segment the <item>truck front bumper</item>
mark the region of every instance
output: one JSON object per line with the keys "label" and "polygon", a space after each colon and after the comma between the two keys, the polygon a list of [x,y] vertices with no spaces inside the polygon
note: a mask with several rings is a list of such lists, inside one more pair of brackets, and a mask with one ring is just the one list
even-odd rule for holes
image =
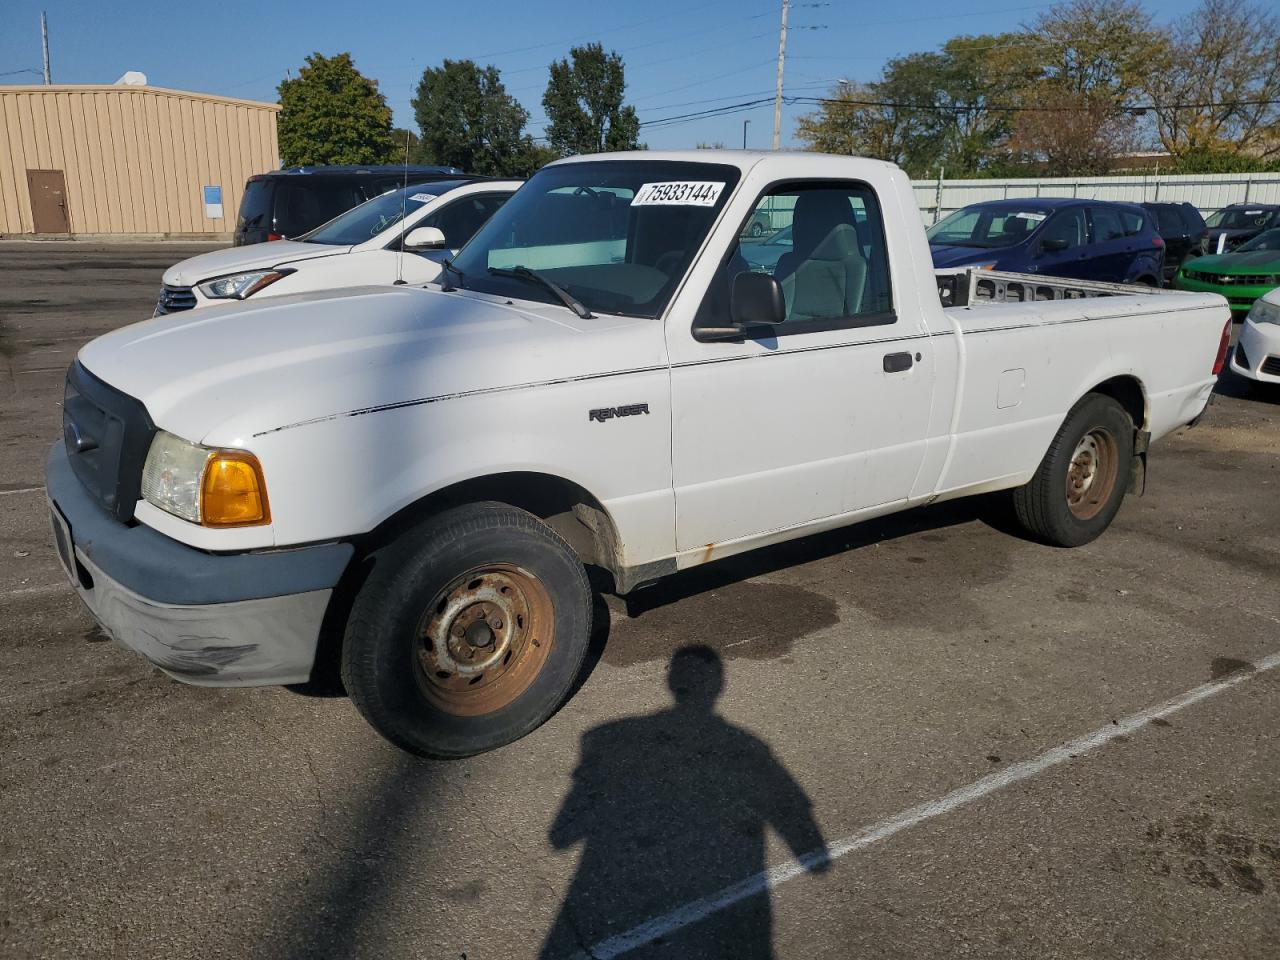
{"label": "truck front bumper", "polygon": [[203,686],[243,686],[305,682],[311,675],[321,625],[332,593],[354,553],[351,544],[335,543],[291,549],[234,554],[212,554],[186,546],[142,524],[126,525],[115,521],[91,496],[73,473],[63,444],[56,444],[48,456],[46,482],[55,546],[74,589],[107,633],[119,644],[140,654],[175,679]]}

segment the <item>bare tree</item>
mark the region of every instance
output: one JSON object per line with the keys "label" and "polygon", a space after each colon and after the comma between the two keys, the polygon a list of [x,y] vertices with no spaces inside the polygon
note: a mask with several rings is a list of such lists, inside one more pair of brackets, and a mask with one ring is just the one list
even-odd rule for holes
{"label": "bare tree", "polygon": [[1280,99],[1280,19],[1264,7],[1227,0],[1204,0],[1199,8],[1175,28],[1167,51],[1150,72],[1143,86],[1153,102],[1158,135],[1165,148],[1177,156],[1195,152],[1241,152],[1264,158],[1280,156],[1280,108],[1274,101]]}
{"label": "bare tree", "polygon": [[1039,167],[1047,175],[1053,176],[1102,174],[1108,172],[1115,157],[1135,149],[1137,143],[1136,124],[1131,114],[1118,110],[1114,100],[1105,95],[1082,93],[1046,84],[1028,91],[1026,108],[1015,115],[1007,147],[1014,158]]}

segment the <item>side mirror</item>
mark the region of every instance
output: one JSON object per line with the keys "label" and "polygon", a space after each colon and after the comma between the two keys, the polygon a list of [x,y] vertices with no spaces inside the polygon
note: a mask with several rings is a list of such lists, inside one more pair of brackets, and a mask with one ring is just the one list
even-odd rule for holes
{"label": "side mirror", "polygon": [[1041,252],[1059,252],[1068,248],[1068,243],[1066,239],[1062,238],[1046,238],[1041,241]]}
{"label": "side mirror", "polygon": [[767,274],[743,271],[734,278],[730,293],[730,313],[731,325],[724,327],[694,327],[695,338],[701,341],[740,340],[755,336],[767,336],[773,333],[773,326],[785,321],[786,309],[782,288],[776,279]]}
{"label": "side mirror", "polygon": [[403,241],[403,248],[407,250],[429,250],[446,248],[446,238],[442,231],[435,227],[418,227],[408,232]]}
{"label": "side mirror", "polygon": [[730,313],[733,323],[739,326],[772,325],[781,323],[785,320],[786,310],[782,287],[772,275],[754,272],[741,272],[733,279],[730,300]]}

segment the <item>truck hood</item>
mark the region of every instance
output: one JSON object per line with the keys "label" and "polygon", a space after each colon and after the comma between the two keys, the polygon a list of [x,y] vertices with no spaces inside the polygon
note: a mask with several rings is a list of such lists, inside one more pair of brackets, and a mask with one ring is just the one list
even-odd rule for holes
{"label": "truck hood", "polygon": [[564,308],[469,293],[385,286],[283,296],[254,304],[232,304],[154,318],[101,336],[81,349],[78,360],[96,377],[142,401],[156,425],[189,440],[227,446],[252,446],[253,436],[379,406],[659,365],[666,361],[661,322],[599,315],[583,321]]}
{"label": "truck hood", "polygon": [[978,262],[989,262],[998,261],[1002,253],[1008,254],[1008,249],[1000,250],[990,248],[943,245],[930,245],[930,250],[935,268],[957,267]]}
{"label": "truck hood", "polygon": [[251,270],[266,269],[293,262],[347,253],[351,247],[292,241],[275,241],[223,249],[198,255],[179,262],[164,272],[163,283],[173,286],[190,286],[217,277]]}

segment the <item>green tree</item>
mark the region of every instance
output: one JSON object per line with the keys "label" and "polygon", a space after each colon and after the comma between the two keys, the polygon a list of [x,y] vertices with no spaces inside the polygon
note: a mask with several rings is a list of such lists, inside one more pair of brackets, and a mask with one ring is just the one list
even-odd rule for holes
{"label": "green tree", "polygon": [[917,177],[935,171],[940,165],[955,176],[976,175],[989,163],[998,145],[1008,133],[1008,111],[997,109],[1002,102],[1007,104],[1026,77],[1026,68],[1000,53],[998,48],[1017,47],[1016,38],[1007,35],[953,38],[938,52],[912,54],[889,61],[880,80],[866,85],[842,82],[814,113],[800,118],[796,134],[814,150],[872,156],[897,162]]}
{"label": "green tree", "polygon": [[537,147],[523,131],[529,113],[504,89],[498,69],[491,65],[481,68],[470,60],[446,60],[440,67],[426,68],[412,103],[421,135],[418,157],[420,162],[455,166],[471,173],[492,176],[526,175],[537,158]]}
{"label": "green tree", "polygon": [[395,160],[400,161],[404,159],[406,155],[411,159],[418,155],[420,148],[420,138],[407,128],[392,128],[393,153]]}
{"label": "green tree", "polygon": [[640,125],[634,107],[623,105],[625,86],[623,60],[615,51],[606,54],[599,43],[571,48],[569,59],[550,63],[550,78],[542,102],[550,123],[547,129],[547,138],[551,146],[563,156],[609,151],[643,149],[638,139]]}
{"label": "green tree", "polygon": [[278,118],[278,137],[281,159],[286,166],[325,164],[372,164],[390,162],[394,157],[390,109],[376,82],[364,77],[355,67],[350,54],[341,53],[329,58],[316,52],[308,57],[297,78],[284,80],[278,88],[281,111]]}

